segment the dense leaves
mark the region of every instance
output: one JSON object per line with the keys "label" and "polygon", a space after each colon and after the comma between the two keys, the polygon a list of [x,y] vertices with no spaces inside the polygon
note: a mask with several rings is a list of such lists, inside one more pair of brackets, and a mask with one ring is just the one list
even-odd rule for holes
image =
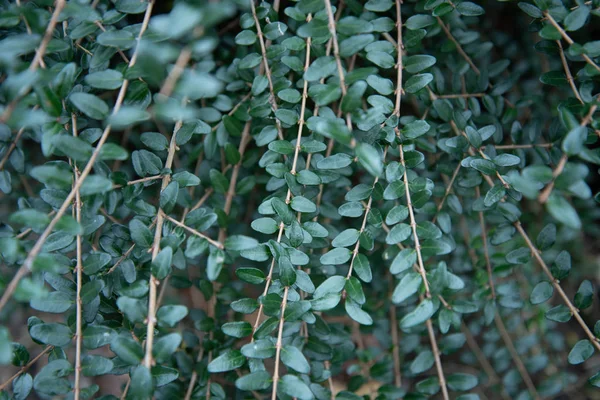
{"label": "dense leaves", "polygon": [[572,391],[593,399],[600,380],[594,358],[600,349],[595,242],[598,233],[598,170],[600,41],[593,40],[600,4],[595,1],[480,2],[439,0],[299,1],[290,2],[101,0],[97,1],[0,2],[0,189],[3,201],[0,234],[0,399],[51,398],[203,399],[258,398],[303,399],[539,398],[558,398]]}

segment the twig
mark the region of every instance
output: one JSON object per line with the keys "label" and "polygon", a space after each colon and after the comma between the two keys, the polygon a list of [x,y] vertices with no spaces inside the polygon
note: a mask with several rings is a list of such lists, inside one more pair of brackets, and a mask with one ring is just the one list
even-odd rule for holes
{"label": "twig", "polygon": [[[77,257],[76,270],[76,336],[75,374],[74,389],[74,400],[79,400],[81,388],[80,387],[81,363],[82,333],[82,306],[81,291],[83,283],[82,280],[82,272],[83,268],[82,261],[82,238],[80,233],[76,237],[76,253]],[[81,222],[81,199],[79,190],[76,190],[75,203],[76,220],[79,225]],[[72,126],[73,136],[77,137],[77,120],[74,112],[72,115]],[[74,164],[75,184],[79,179],[79,174],[78,167]]]}
{"label": "twig", "polygon": [[[398,145],[400,156],[400,160],[404,170],[403,178],[404,182],[407,205],[409,212],[410,220],[415,246],[415,250],[417,254],[418,268],[420,274],[425,288],[425,296],[430,300],[431,294],[422,257],[421,248],[416,228],[417,227],[410,193],[407,169],[404,157],[403,143]],[[396,101],[394,113],[400,118],[400,112],[402,88],[402,71],[403,67],[402,58],[403,49],[402,32],[401,7],[401,0],[396,0],[397,28],[398,32],[397,53],[397,76]],[[442,391],[443,399],[448,400],[449,396],[444,372],[441,361],[441,355],[437,343],[431,319],[427,319],[426,325],[433,355],[440,386]],[[400,132],[397,126],[395,129],[397,137],[400,138]],[[423,301],[423,296],[420,296],[420,300]]]}
{"label": "twig", "polygon": [[441,211],[448,196],[452,190],[453,184],[458,174],[461,167],[461,166],[460,162],[458,164],[454,171],[449,183],[446,185],[446,189],[441,201],[438,205],[437,208],[437,212],[432,221],[432,223],[435,223],[437,219],[439,212]]}
{"label": "twig", "polygon": [[0,391],[4,390],[10,384],[17,378],[28,370],[33,365],[43,356],[52,350],[55,347],[48,345],[41,353],[31,360],[16,373],[6,381],[0,385]]}
{"label": "twig", "polygon": [[394,365],[393,369],[394,373],[394,383],[396,387],[400,388],[402,385],[401,365],[399,352],[400,346],[399,348],[398,326],[396,313],[397,311],[396,306],[392,303],[389,310],[390,321],[392,336],[392,354]]}
{"label": "twig", "polygon": [[[149,278],[149,296],[147,320],[146,350],[144,360],[145,367],[149,369],[153,366],[154,362],[152,352],[153,348],[154,328],[156,320],[157,287],[160,281],[151,274]],[[162,235],[162,230],[165,214],[161,208],[159,207],[156,219],[156,225],[154,238],[152,246],[152,260],[153,262],[160,252],[160,243]],[[179,120],[175,125],[173,133],[170,142],[167,157],[165,164],[165,169],[171,169],[175,153],[177,148],[176,141],[177,133],[183,124],[183,120]],[[171,177],[170,175],[164,175],[162,179],[161,188],[161,194],[169,184]],[[187,97],[182,100],[183,105],[187,102]],[[176,75],[175,68],[170,72]]]}
{"label": "twig", "polygon": [[[540,398],[532,379],[519,355],[509,334],[508,333],[497,308],[495,311],[494,318],[495,324],[504,342],[507,347],[516,366],[529,392],[535,400]],[[489,284],[493,301],[496,301],[496,295],[493,277],[492,269],[487,241],[487,232],[483,212],[479,211],[478,213],[480,222],[482,239]],[[477,197],[480,198],[480,191],[478,186],[476,189]]]}
{"label": "twig", "polygon": [[342,99],[347,93],[347,89],[346,89],[344,73],[339,52],[339,46],[337,38],[336,27],[336,21],[335,21],[330,0],[324,0],[325,5],[328,17],[328,27],[332,38],[333,52],[337,67],[341,90],[342,90]]}
{"label": "twig", "polygon": [[[557,166],[554,170],[552,174],[552,180],[539,195],[538,200],[542,205],[547,201],[553,190],[556,178],[562,173],[565,167],[568,160],[568,154],[563,154]],[[583,127],[587,126],[591,120],[593,115],[597,109],[598,105],[594,103],[587,114],[581,122],[580,126]]]}
{"label": "twig", "polygon": [[284,321],[284,316],[286,308],[289,289],[289,286],[285,286],[283,296],[281,307],[279,322],[279,326],[277,339],[276,346],[276,353],[274,367],[273,379],[272,400],[277,400],[277,390],[279,377],[279,373],[280,355],[282,347],[282,340]]}
{"label": "twig", "polygon": [[[301,111],[301,115],[298,122],[299,125],[293,159],[291,174],[296,175],[297,162],[301,146],[302,130],[304,123],[304,116],[306,104],[307,90],[307,82],[304,83]],[[268,275],[266,279],[265,287],[263,292],[263,296],[267,295],[272,279],[272,277],[275,264],[275,257],[273,257],[269,269]],[[258,328],[263,311],[263,304],[261,303],[258,310],[253,329],[252,341],[254,341],[254,334]],[[277,241],[279,243],[283,234],[284,225],[282,221],[279,226]],[[286,194],[285,204],[289,204],[292,197],[292,193],[289,187]],[[310,59],[310,47],[308,44],[306,52],[307,51],[305,62],[305,70]],[[258,21],[256,17],[254,5],[252,5],[256,23],[258,26]],[[310,38],[308,38],[306,43],[310,44]],[[276,388],[276,381],[274,381],[274,388]],[[307,169],[310,163],[307,160]]]}
{"label": "twig", "polygon": [[[489,254],[487,239],[487,231],[484,217],[482,211],[479,211],[478,214],[480,224],[482,241],[483,242],[484,254],[485,259],[489,285],[491,293],[492,298],[495,302],[496,298],[495,286],[493,279],[493,274],[491,262]],[[477,199],[481,197],[479,187],[476,188]],[[468,242],[466,245],[469,246]]]}
{"label": "twig", "polygon": [[[548,12],[544,12],[545,17],[556,29],[561,35],[566,42],[571,46],[574,42],[565,31],[557,22]],[[593,61],[588,55],[582,53],[582,56],[586,62],[600,72],[600,66]]]}
{"label": "twig", "polygon": [[[43,63],[43,58],[47,50],[48,45],[53,35],[54,30],[57,24],[59,16],[66,4],[66,0],[56,0],[56,4],[43,38],[29,67],[29,71],[36,71]],[[20,98],[24,97],[31,89],[32,85],[27,85],[21,90],[21,95],[17,97],[9,103],[0,117],[0,122],[6,122],[12,114]]]}
{"label": "twig", "polygon": [[512,225],[514,225],[527,244],[533,256],[549,279],[554,288],[559,294],[563,301],[584,331],[595,348],[600,351],[600,343],[596,337],[589,328],[581,316],[579,311],[572,303],[558,282],[553,276],[549,268],[541,256],[539,250],[534,245],[522,226],[520,221],[518,220]]}
{"label": "twig", "polygon": [[437,95],[439,99],[454,99],[461,98],[484,97],[486,93],[465,93],[461,94],[441,94]]}
{"label": "twig", "polygon": [[513,360],[531,395],[535,399],[540,399],[540,395],[539,395],[531,378],[524,364],[519,355],[497,309],[494,316],[495,325],[498,329],[501,336]]}
{"label": "twig", "polygon": [[[524,149],[528,149],[540,147],[541,148],[551,148],[555,145],[552,143],[542,143],[538,144],[523,144],[519,145],[519,144],[497,145],[491,145],[498,150],[505,150]],[[482,146],[482,148],[486,148],[486,146]]]}
{"label": "twig", "polygon": [[[251,5],[252,14],[254,19],[257,31],[257,35],[259,39],[263,61],[263,65],[268,82],[269,86],[270,94],[270,101],[273,111],[276,112],[278,108],[275,94],[273,82],[267,56],[267,52],[264,38],[260,22],[256,13],[256,8],[254,4],[254,0],[249,0]],[[282,128],[279,119],[275,118],[276,125],[279,139],[284,140]]]}
{"label": "twig", "polygon": [[190,59],[192,54],[190,49],[186,47],[180,53],[174,65],[166,79],[159,93],[161,96],[169,97],[175,87],[176,82],[178,81]]}
{"label": "twig", "polygon": [[[0,311],[2,310],[16,289],[21,279],[29,273],[34,261],[48,237],[59,220],[64,214],[74,198],[77,190],[79,190],[85,179],[89,175],[98,156],[111,131],[112,127],[109,123],[105,129],[97,144],[95,149],[76,183],[53,218],[30,251],[22,266],[19,269],[7,287],[0,300]],[[118,95],[113,111],[113,115],[117,113],[123,103],[129,80],[124,80]],[[144,19],[138,37],[138,42],[147,28],[155,0],[150,0],[144,16]],[[139,48],[138,45],[131,59],[129,67],[131,68],[136,62]],[[59,3],[64,5],[64,0]]]}
{"label": "twig", "polygon": [[581,104],[584,104],[575,85],[574,80],[568,65],[564,52],[561,41],[559,40],[555,40],[559,48],[559,53],[564,70],[569,84],[575,96]]}
{"label": "twig", "polygon": [[213,239],[182,223],[166,214],[162,216],[167,220],[176,225],[184,229],[193,234],[206,240],[212,245],[220,249],[224,249],[224,248],[223,244]]}
{"label": "twig", "polygon": [[[240,168],[242,164],[243,158],[247,145],[250,140],[250,135],[251,119],[245,125],[238,149],[240,156],[240,160],[233,168],[232,175],[229,183],[229,187],[226,196],[224,208],[223,210],[226,215],[229,216],[234,195]],[[210,299],[208,303],[209,310],[208,315],[211,319],[215,317],[215,311],[217,290],[213,282],[213,291]],[[224,243],[226,239],[227,233],[225,226],[219,229],[218,240],[220,243]],[[207,381],[206,400],[210,400],[210,392],[212,376],[210,374]],[[213,352],[211,348],[208,355],[208,364],[212,361]],[[209,339],[212,340],[215,332],[212,329],[209,334]]]}
{"label": "twig", "polygon": [[466,53],[460,44],[452,34],[449,29],[445,24],[440,17],[437,17],[437,21],[446,35],[448,39],[452,41],[456,47],[456,48],[459,53],[465,60],[470,66],[477,75],[480,75],[480,71],[469,56]]}

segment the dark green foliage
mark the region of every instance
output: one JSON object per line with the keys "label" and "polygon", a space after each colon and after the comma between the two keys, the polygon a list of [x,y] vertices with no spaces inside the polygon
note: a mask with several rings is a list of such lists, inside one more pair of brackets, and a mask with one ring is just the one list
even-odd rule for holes
{"label": "dark green foliage", "polygon": [[174,399],[396,399],[561,398],[574,391],[594,399],[600,378],[594,358],[600,348],[597,309],[598,170],[600,43],[597,39],[600,1],[534,0],[528,3],[433,0],[302,0],[285,2],[110,0],[0,1],[0,187],[2,202],[0,245],[0,400],[33,398]]}

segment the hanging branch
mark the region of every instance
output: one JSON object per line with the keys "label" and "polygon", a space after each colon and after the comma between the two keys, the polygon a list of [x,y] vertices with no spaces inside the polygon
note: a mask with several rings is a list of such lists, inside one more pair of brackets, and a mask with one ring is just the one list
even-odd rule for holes
{"label": "hanging branch", "polygon": [[[30,272],[34,261],[41,250],[48,237],[73,200],[77,191],[81,186],[91,171],[99,155],[101,150],[111,131],[112,127],[109,123],[104,130],[90,158],[73,188],[68,195],[54,217],[40,236],[29,253],[27,257],[5,290],[0,301],[0,311],[2,310],[16,289],[20,280]],[[129,81],[124,79],[111,115],[115,115],[119,110],[124,100]],[[154,4],[154,0],[150,0],[146,9],[143,22],[138,37],[138,43],[147,28]],[[129,64],[129,68],[134,66],[138,56],[139,46],[137,46]],[[59,0],[59,4],[63,4],[65,0]],[[39,50],[37,54],[43,54]]]}
{"label": "hanging branch", "polygon": [[[560,33],[563,38],[569,45],[573,45],[575,43],[565,31],[557,22],[550,13],[544,11],[544,16],[556,29]],[[581,54],[581,55],[587,63],[600,72],[600,66],[593,61],[587,54]]]}
{"label": "hanging branch", "polygon": [[[547,201],[553,190],[556,178],[561,175],[565,167],[568,160],[568,156],[565,152],[561,158],[557,166],[552,173],[552,179],[550,182],[540,194],[538,200],[542,205]],[[593,104],[590,108],[588,113],[581,122],[580,126],[585,127],[591,122],[593,114],[595,113],[598,107],[598,104]]]}
{"label": "hanging branch", "polygon": [[[260,23],[256,13],[256,8],[254,2],[254,0],[250,0],[251,7],[252,13],[257,31],[257,35],[259,40],[263,62],[263,67],[268,81],[270,93],[270,101],[273,112],[276,112],[278,109],[271,72],[269,65],[264,37]],[[275,116],[275,121],[278,133],[279,139],[284,141],[283,130],[282,132],[281,122]]]}
{"label": "hanging branch", "polygon": [[[43,58],[47,50],[48,45],[52,37],[57,24],[59,16],[66,4],[66,0],[56,0],[56,4],[48,25],[45,31],[43,39],[38,47],[34,58],[29,66],[29,70],[33,72],[37,70],[43,63]],[[31,91],[32,87],[31,85],[27,85],[20,91],[20,95],[18,96],[7,105],[4,111],[0,116],[0,122],[4,123],[7,122],[15,109],[19,100],[25,96]],[[30,29],[26,20],[25,22],[29,32]]]}

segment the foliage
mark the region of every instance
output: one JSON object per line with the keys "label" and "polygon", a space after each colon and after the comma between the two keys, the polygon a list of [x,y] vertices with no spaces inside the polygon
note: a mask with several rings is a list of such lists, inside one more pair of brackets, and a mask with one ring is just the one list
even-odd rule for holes
{"label": "foliage", "polygon": [[1,399],[50,398],[205,398],[356,399],[487,398],[537,399],[575,390],[587,393],[600,385],[600,374],[589,360],[599,348],[600,322],[594,319],[595,293],[590,244],[599,232],[592,180],[600,163],[598,101],[600,41],[590,40],[600,15],[600,1],[535,0],[531,3],[416,0],[305,0],[256,4],[240,0],[208,1],[72,0],[0,1],[0,188],[2,192],[0,336]]}

